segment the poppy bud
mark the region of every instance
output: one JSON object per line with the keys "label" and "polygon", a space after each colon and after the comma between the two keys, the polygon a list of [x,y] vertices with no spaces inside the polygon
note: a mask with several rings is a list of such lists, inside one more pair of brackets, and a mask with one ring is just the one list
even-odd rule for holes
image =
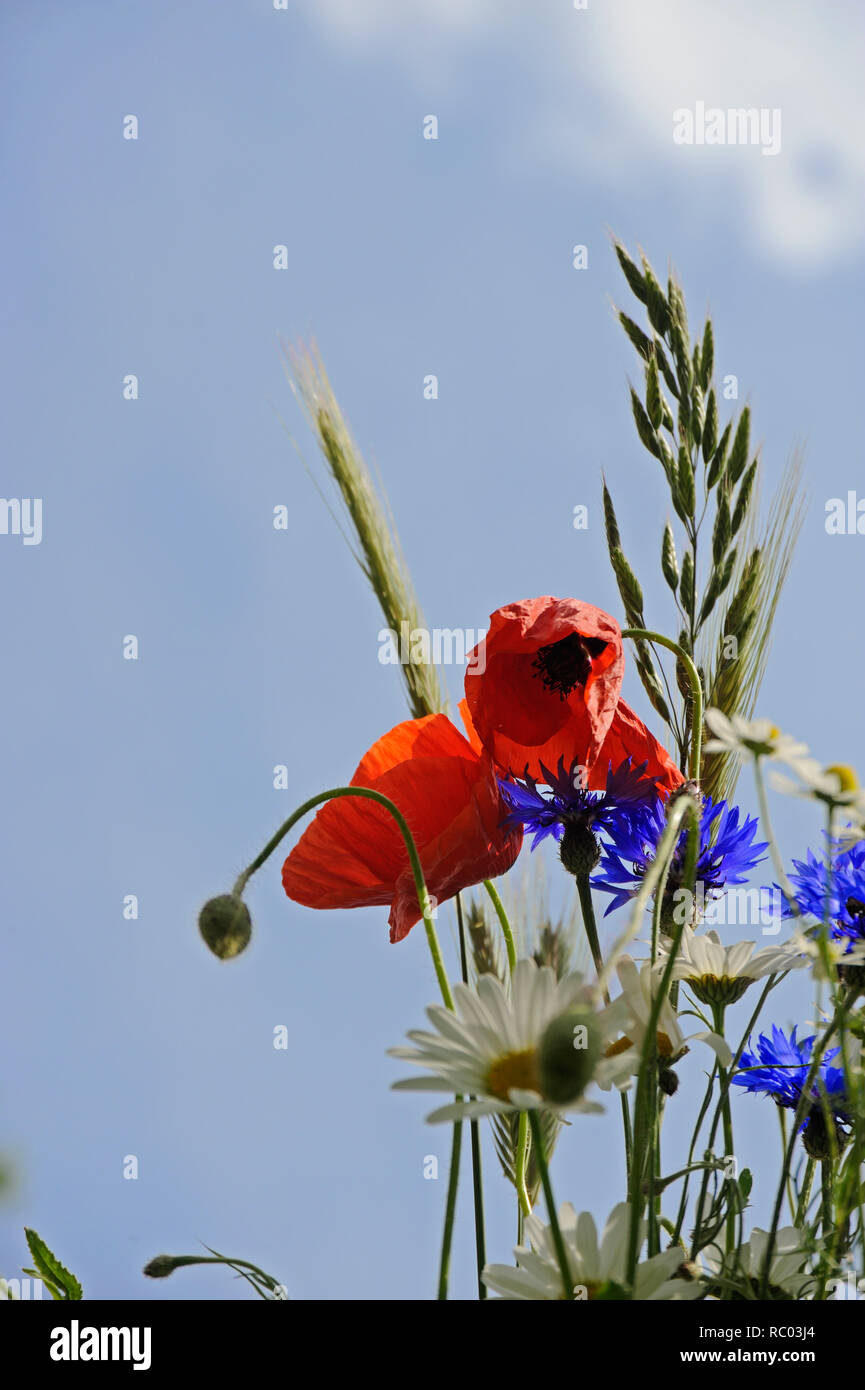
{"label": "poppy bud", "polygon": [[578,820],[574,820],[566,824],[560,846],[560,859],[567,871],[577,877],[588,875],[596,866],[600,857],[600,849],[595,835],[587,826]]}
{"label": "poppy bud", "polygon": [[557,1105],[569,1104],[580,1097],[593,1077],[600,1050],[596,1021],[593,1011],[587,1006],[577,1006],[552,1021],[547,1027],[541,1039],[538,1051],[538,1070],[542,1093],[546,1099]]}
{"label": "poppy bud", "polygon": [[251,937],[252,925],[249,911],[241,898],[233,894],[225,894],[208,901],[201,910],[198,921],[200,933],[212,953],[223,960],[235,957],[245,949]]}
{"label": "poppy bud", "polygon": [[166,1255],[160,1255],[155,1257],[144,1267],[142,1272],[147,1276],[153,1278],[163,1278],[172,1274],[177,1267],[176,1258]]}

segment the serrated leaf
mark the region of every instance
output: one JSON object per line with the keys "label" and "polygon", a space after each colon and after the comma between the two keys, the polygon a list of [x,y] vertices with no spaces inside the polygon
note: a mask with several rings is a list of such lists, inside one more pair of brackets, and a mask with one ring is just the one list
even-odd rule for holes
{"label": "serrated leaf", "polygon": [[25,1228],[25,1235],[32,1258],[46,1286],[55,1287],[61,1290],[60,1297],[67,1300],[83,1300],[83,1291],[77,1278],[63,1266],[41,1238],[32,1228]]}

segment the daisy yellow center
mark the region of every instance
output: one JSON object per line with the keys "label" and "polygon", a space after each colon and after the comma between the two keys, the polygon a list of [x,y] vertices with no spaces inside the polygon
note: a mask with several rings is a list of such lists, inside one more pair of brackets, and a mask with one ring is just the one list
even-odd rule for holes
{"label": "daisy yellow center", "polygon": [[537,1067],[537,1054],[535,1048],[523,1051],[505,1054],[494,1061],[490,1067],[487,1076],[487,1087],[490,1093],[504,1102],[509,1100],[509,1093],[512,1088],[523,1090],[540,1091],[540,1086]]}
{"label": "daisy yellow center", "polygon": [[[611,1058],[622,1054],[634,1045],[631,1039],[625,1036],[607,1048],[604,1054],[605,1058]],[[659,1057],[670,1058],[673,1052],[673,1048],[670,1038],[666,1033],[659,1031],[657,1035],[657,1049]]]}
{"label": "daisy yellow center", "polygon": [[858,780],[855,773],[852,768],[847,765],[831,765],[826,768],[826,773],[836,775],[839,785],[839,790],[843,792],[850,792],[855,791],[858,787]]}

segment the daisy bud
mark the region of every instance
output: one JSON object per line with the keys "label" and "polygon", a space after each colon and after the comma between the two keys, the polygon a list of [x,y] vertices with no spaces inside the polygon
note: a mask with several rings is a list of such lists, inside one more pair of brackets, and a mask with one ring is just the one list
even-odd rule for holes
{"label": "daisy bud", "polygon": [[567,1105],[580,1097],[592,1079],[600,1053],[600,1047],[595,1015],[589,1007],[583,1006],[574,1008],[554,1019],[547,1027],[541,1039],[538,1051],[538,1070],[542,1093],[546,1099],[557,1105]]}
{"label": "daisy bud", "polygon": [[566,824],[560,845],[560,858],[565,869],[576,877],[588,875],[595,869],[600,857],[599,845],[595,835],[586,825],[576,819]]}
{"label": "daisy bud", "polygon": [[211,952],[223,961],[241,954],[251,939],[252,925],[249,911],[241,898],[233,894],[225,894],[208,901],[202,909],[198,921],[200,933]]}

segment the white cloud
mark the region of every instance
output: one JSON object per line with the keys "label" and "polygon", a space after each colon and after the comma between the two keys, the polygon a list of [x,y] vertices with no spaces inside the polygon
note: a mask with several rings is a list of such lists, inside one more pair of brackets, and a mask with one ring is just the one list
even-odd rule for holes
{"label": "white cloud", "polygon": [[[737,222],[757,249],[803,269],[843,258],[861,246],[865,227],[865,104],[862,97],[863,15],[858,4],[821,5],[809,0],[727,0],[589,0],[589,9],[577,11],[567,0],[315,0],[311,13],[338,41],[386,52],[417,78],[454,70],[467,85],[495,47],[517,55],[536,81],[520,88],[516,143],[502,157],[578,173],[603,185],[663,176],[672,201],[696,199]],[[720,107],[780,108],[783,146],[778,157],[763,157],[757,147],[678,147],[672,140],[672,110],[701,102]]]}

